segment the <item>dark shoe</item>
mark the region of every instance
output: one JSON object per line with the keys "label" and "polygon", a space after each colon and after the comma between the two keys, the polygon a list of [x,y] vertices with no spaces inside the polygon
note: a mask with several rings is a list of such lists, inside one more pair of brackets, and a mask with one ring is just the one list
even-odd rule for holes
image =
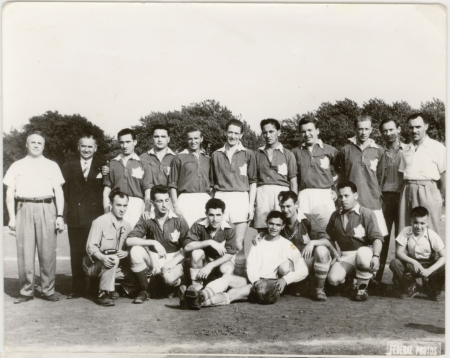
{"label": "dark shoe", "polygon": [[34,299],[34,297],[32,296],[27,296],[20,294],[19,297],[18,297],[14,300],[14,304],[17,304],[27,302]]}
{"label": "dark shoe", "polygon": [[73,292],[75,293],[70,293],[67,297],[67,299],[77,299],[82,297],[82,294],[78,292]]}
{"label": "dark shoe", "polygon": [[109,297],[114,300],[116,300],[120,297],[119,293],[115,291],[111,291],[110,293],[109,291]]}
{"label": "dark shoe", "polygon": [[134,304],[141,304],[148,300],[149,300],[149,296],[147,292],[145,291],[141,291],[138,295],[133,301]]}
{"label": "dark shoe", "polygon": [[420,287],[418,283],[413,283],[412,285],[407,288],[406,292],[402,293],[400,296],[401,299],[411,299],[418,295],[420,292]]}
{"label": "dark shoe", "polygon": [[360,287],[357,287],[354,292],[355,292],[354,296],[354,300],[359,302],[363,302],[367,300],[369,295],[368,294],[366,290],[367,289],[367,285],[363,284],[361,284]]}
{"label": "dark shoe", "polygon": [[327,295],[325,293],[323,288],[315,288],[313,292],[313,298],[317,301],[327,301]]}
{"label": "dark shoe", "polygon": [[185,293],[185,299],[187,307],[192,310],[200,310],[201,308],[201,296],[202,298],[201,292],[196,290],[195,286],[191,285],[192,286],[189,286]]}
{"label": "dark shoe", "polygon": [[177,295],[179,299],[181,309],[186,310],[184,309],[188,309],[185,298],[186,286],[184,285],[180,285],[177,291]]}
{"label": "dark shoe", "polygon": [[102,291],[95,302],[101,306],[107,307],[108,306],[115,306],[113,299],[111,299],[108,293],[103,291],[103,293]]}
{"label": "dark shoe", "polygon": [[55,294],[51,294],[53,295],[46,296],[42,296],[43,299],[50,302],[55,302],[59,301],[59,296]]}

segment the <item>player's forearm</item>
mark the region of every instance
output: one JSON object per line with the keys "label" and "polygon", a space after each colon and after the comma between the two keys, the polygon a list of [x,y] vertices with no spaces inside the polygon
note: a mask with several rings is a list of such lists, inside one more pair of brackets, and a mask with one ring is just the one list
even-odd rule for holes
{"label": "player's forearm", "polygon": [[418,261],[410,257],[403,252],[399,252],[397,249],[396,254],[396,256],[399,260],[403,262],[408,263],[414,264]]}
{"label": "player's forearm", "polygon": [[110,211],[110,206],[109,195],[111,191],[111,188],[107,186],[105,186],[103,192],[103,204],[104,212],[107,213]]}
{"label": "player's forearm", "polygon": [[377,239],[376,238],[373,242],[373,255],[375,255],[379,257],[382,249],[383,243],[381,240]]}
{"label": "player's forearm", "polygon": [[438,188],[440,191],[442,198],[445,199],[446,191],[446,172],[442,172],[444,173],[441,173],[439,181],[437,183]]}
{"label": "player's forearm", "polygon": [[64,212],[64,195],[63,191],[62,186],[60,186],[54,189],[55,197],[55,202],[57,210],[57,215],[60,216],[58,215],[62,216]]}
{"label": "player's forearm", "polygon": [[190,252],[198,249],[202,249],[211,246],[210,241],[213,241],[211,240],[207,240],[205,241],[193,241],[187,244],[184,248],[184,249],[186,252]]}
{"label": "player's forearm", "polygon": [[169,262],[173,262],[175,266],[181,263],[185,260],[185,254],[184,249],[179,250],[181,251]]}
{"label": "player's forearm", "polygon": [[208,262],[208,267],[209,266],[212,268],[218,267],[224,263],[230,261],[233,255],[229,254],[225,254],[225,255],[218,259],[209,263]]}
{"label": "player's forearm", "polygon": [[290,190],[296,193],[297,195],[298,193],[298,188],[297,177],[295,177],[290,180]]}
{"label": "player's forearm", "polygon": [[137,246],[154,246],[155,244],[155,240],[149,240],[136,237],[128,237],[126,240],[126,244],[128,247]]}
{"label": "player's forearm", "polygon": [[178,205],[178,201],[177,190],[176,188],[170,188],[170,196],[172,203],[172,204],[174,208]]}
{"label": "player's forearm", "polygon": [[9,187],[7,188],[6,197],[6,203],[8,214],[10,219],[15,219],[15,200],[14,198],[15,192],[14,188]]}
{"label": "player's forearm", "polygon": [[445,265],[446,259],[446,257],[444,256],[442,257],[441,257],[431,266],[428,268],[433,272],[434,272],[440,268]]}
{"label": "player's forearm", "polygon": [[145,211],[150,211],[152,205],[150,197],[151,189],[146,189],[145,192]]}
{"label": "player's forearm", "polygon": [[249,204],[251,208],[254,208],[255,201],[256,199],[256,195],[257,183],[254,183],[250,184],[249,200]]}

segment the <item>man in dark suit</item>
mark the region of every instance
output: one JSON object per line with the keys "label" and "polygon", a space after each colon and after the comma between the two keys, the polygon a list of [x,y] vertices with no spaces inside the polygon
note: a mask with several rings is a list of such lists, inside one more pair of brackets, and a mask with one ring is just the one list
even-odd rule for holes
{"label": "man in dark suit", "polygon": [[102,163],[98,158],[94,157],[97,147],[96,139],[91,135],[84,135],[79,139],[78,150],[81,158],[67,162],[63,166],[62,171],[65,181],[63,188],[65,198],[67,205],[67,220],[71,259],[72,277],[72,292],[67,298],[69,299],[78,298],[83,295],[85,286],[85,275],[83,271],[82,264],[83,258],[86,254],[86,244],[92,222],[103,213],[102,195],[103,191],[101,167]]}

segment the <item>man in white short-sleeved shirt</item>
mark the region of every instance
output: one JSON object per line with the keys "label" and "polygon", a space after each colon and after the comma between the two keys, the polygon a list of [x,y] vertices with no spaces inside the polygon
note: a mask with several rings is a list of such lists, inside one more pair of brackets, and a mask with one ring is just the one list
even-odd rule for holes
{"label": "man in white short-sleeved shirt", "polygon": [[[17,251],[19,275],[20,294],[15,303],[26,302],[34,298],[34,268],[36,245],[38,252],[41,276],[42,297],[48,301],[59,301],[54,289],[56,265],[56,231],[60,232],[64,230],[63,210],[64,206],[64,197],[62,187],[64,180],[59,166],[54,162],[46,158],[42,155],[45,143],[45,138],[41,132],[34,132],[28,135],[26,146],[29,153],[26,157],[13,163],[6,173],[3,182],[7,187],[6,200],[7,208],[10,220],[8,225],[11,230],[16,232]],[[15,209],[15,200],[17,204],[17,215]]]}
{"label": "man in white short-sleeved shirt", "polygon": [[412,142],[404,147],[402,154],[399,170],[404,176],[404,186],[400,197],[399,212],[399,231],[409,225],[411,219],[410,214],[413,207],[422,206],[428,209],[429,213],[429,228],[433,230],[439,234],[439,222],[441,215],[441,210],[443,199],[445,195],[446,147],[441,143],[428,137],[426,133],[428,128],[428,124],[421,113],[411,115],[408,119],[408,129],[412,136]]}

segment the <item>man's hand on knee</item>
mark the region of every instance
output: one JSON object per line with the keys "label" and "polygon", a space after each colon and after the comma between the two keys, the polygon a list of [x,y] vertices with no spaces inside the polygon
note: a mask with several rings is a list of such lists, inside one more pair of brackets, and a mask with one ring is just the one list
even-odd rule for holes
{"label": "man's hand on knee", "polygon": [[197,274],[197,279],[206,279],[210,274],[212,270],[212,267],[208,265],[205,265]]}
{"label": "man's hand on knee", "polygon": [[378,271],[378,270],[380,266],[380,258],[377,256],[373,256],[370,262],[370,268],[372,272]]}
{"label": "man's hand on knee", "polygon": [[109,269],[115,266],[116,261],[115,256],[111,255],[103,255],[103,258],[102,256],[101,261],[103,265],[104,266]]}

